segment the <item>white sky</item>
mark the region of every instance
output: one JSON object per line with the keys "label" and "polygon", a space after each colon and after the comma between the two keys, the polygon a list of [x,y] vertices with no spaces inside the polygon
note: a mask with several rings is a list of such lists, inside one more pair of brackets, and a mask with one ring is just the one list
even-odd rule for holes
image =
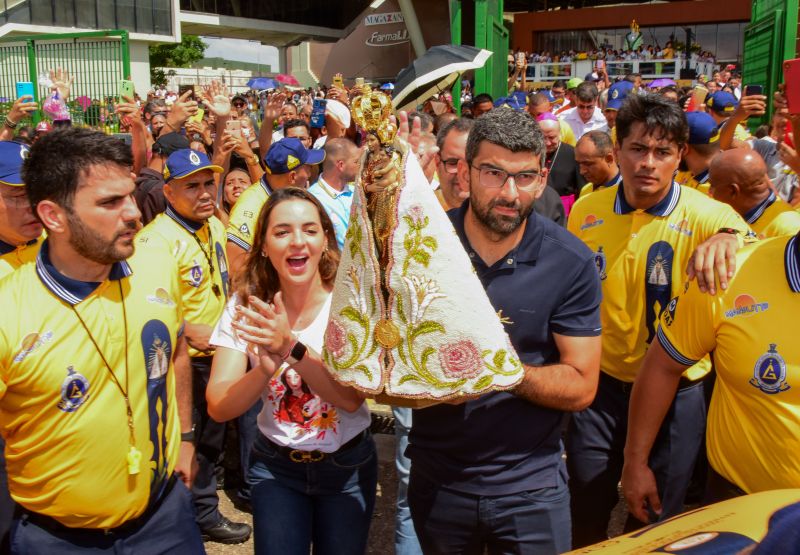
{"label": "white sky", "polygon": [[229,60],[263,64],[271,66],[272,71],[278,72],[278,51],[276,47],[263,45],[258,42],[227,38],[223,39],[211,37],[202,37],[202,39],[208,46],[204,55],[209,58],[218,57]]}

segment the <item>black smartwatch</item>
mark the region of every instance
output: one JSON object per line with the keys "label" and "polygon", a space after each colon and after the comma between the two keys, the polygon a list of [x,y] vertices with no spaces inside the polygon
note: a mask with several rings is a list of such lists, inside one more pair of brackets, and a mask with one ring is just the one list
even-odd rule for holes
{"label": "black smartwatch", "polygon": [[304,344],[299,341],[297,341],[291,351],[286,361],[290,364],[295,364],[303,359],[307,352],[307,348]]}
{"label": "black smartwatch", "polygon": [[181,432],[181,442],[187,442],[194,443],[196,439],[196,426],[197,425],[193,424],[191,430],[188,432]]}

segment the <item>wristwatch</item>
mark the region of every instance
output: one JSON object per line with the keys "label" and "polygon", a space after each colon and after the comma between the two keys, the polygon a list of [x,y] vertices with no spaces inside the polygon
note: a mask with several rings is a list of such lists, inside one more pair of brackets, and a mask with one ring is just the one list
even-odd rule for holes
{"label": "wristwatch", "polygon": [[187,442],[194,443],[196,439],[196,426],[197,425],[193,424],[191,430],[188,432],[181,432],[181,442]]}
{"label": "wristwatch", "polygon": [[291,350],[286,360],[291,364],[295,364],[303,359],[307,352],[307,348],[304,344],[299,341],[297,341]]}

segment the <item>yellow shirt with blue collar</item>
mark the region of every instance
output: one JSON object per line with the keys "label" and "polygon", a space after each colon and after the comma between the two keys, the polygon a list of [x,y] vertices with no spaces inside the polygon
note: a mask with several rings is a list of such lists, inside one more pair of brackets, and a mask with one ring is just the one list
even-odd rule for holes
{"label": "yellow shirt with blue collar", "polygon": [[617,185],[621,182],[621,173],[618,172],[616,176],[604,184],[596,186],[592,183],[588,183],[582,187],[579,193],[578,198],[582,198],[594,192],[599,190]]}
{"label": "yellow shirt with blue collar", "polygon": [[254,240],[258,218],[263,207],[272,192],[264,177],[260,181],[252,185],[241,194],[230,213],[227,229],[227,239],[247,252],[251,249]]}
{"label": "yellow shirt with blue collar", "polygon": [[11,273],[27,262],[35,260],[44,237],[44,234],[38,238],[31,241],[23,245],[17,246],[11,245],[0,240],[0,278],[1,278]]}
{"label": "yellow shirt with blue collar", "polygon": [[[229,284],[225,229],[221,221],[213,216],[203,223],[191,221],[180,216],[171,205],[167,205],[165,212],[159,215],[138,233],[136,245],[140,250],[168,251],[177,270],[185,321],[191,324],[202,324],[214,327],[223,313],[227,299]],[[189,346],[189,355],[194,357],[208,355]]]}
{"label": "yellow shirt with blue collar", "polygon": [[768,197],[744,215],[745,220],[760,239],[790,235],[796,234],[800,228],[800,214],[794,208],[771,191]]}
{"label": "yellow shirt with blue collar", "polygon": [[338,244],[340,250],[343,249],[345,237],[350,219],[350,213],[353,200],[354,189],[352,184],[346,184],[342,191],[338,191],[328,184],[321,175],[316,183],[313,184],[308,190],[309,193],[319,200],[325,209],[332,222]]}
{"label": "yellow shirt with blue collar", "polygon": [[[648,210],[633,209],[626,201],[622,183],[593,193],[577,202],[569,216],[568,229],[594,251],[603,289],[603,300],[601,304],[602,342],[601,370],[620,381],[633,382],[649,345],[655,336],[659,317],[686,279],[685,271],[690,257],[698,245],[709,238],[722,228],[734,228],[746,233],[750,230],[740,216],[729,206],[718,202],[696,191],[673,183],[665,197]],[[693,380],[703,376],[711,369],[707,358],[687,370],[686,377]]]}
{"label": "yellow shirt with blue collar", "polygon": [[711,352],[717,376],[708,417],[706,437],[709,462],[719,474],[748,493],[775,489],[800,487],[800,351],[796,328],[792,324],[800,310],[800,239],[796,236],[765,239],[741,250],[737,255],[737,269],[727,289],[713,296],[701,292],[695,283],[688,284],[686,290],[671,302],[669,310],[663,314],[657,340],[675,361],[687,367]]}
{"label": "yellow shirt with blue collar", "polygon": [[[150,502],[161,496],[177,462],[180,434],[172,359],[183,317],[176,275],[161,255],[155,256],[143,249],[126,261],[114,264],[107,279],[99,283],[78,282],[58,272],[50,262],[48,241],[44,241],[34,262],[27,263],[0,282],[0,431],[5,440],[9,490],[13,499],[25,509],[53,518],[67,527],[103,529],[116,527],[142,514]],[[124,392],[132,408],[133,443],[141,454],[139,473],[129,474],[127,459],[131,446]],[[107,361],[120,385],[116,384],[102,358]]]}
{"label": "yellow shirt with blue collar", "polygon": [[706,170],[694,176],[690,171],[679,171],[675,177],[675,182],[683,186],[694,189],[706,195],[709,195],[710,188],[709,175],[709,170]]}

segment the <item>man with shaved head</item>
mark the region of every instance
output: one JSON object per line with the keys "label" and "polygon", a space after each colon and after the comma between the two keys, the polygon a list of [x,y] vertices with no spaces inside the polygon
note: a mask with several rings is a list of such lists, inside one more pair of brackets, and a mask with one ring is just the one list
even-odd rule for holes
{"label": "man with shaved head", "polygon": [[585,183],[579,172],[575,159],[575,151],[573,147],[563,142],[560,137],[561,127],[559,121],[549,114],[545,114],[538,122],[545,139],[546,152],[545,167],[550,171],[547,180],[547,185],[555,190],[561,196],[566,208],[571,207],[576,195]]}
{"label": "man with shaved head", "polygon": [[621,177],[620,171],[615,159],[611,137],[603,131],[590,131],[581,138],[575,148],[575,157],[581,176],[589,182],[580,191],[579,198],[597,190],[619,184]]}
{"label": "man with shaved head", "polygon": [[768,177],[766,165],[759,154],[749,149],[732,149],[723,152],[713,159],[710,166],[710,180],[712,184],[709,192],[716,200],[728,204],[741,215],[760,238],[773,237],[796,234],[800,228],[800,214],[776,194]]}
{"label": "man with shaved head", "polygon": [[353,201],[353,185],[359,166],[360,151],[353,142],[345,138],[335,138],[327,141],[324,147],[325,157],[322,167],[322,172],[317,181],[309,188],[309,192],[318,199],[325,209],[331,219],[340,249],[343,248],[345,236],[349,222],[350,209]]}

